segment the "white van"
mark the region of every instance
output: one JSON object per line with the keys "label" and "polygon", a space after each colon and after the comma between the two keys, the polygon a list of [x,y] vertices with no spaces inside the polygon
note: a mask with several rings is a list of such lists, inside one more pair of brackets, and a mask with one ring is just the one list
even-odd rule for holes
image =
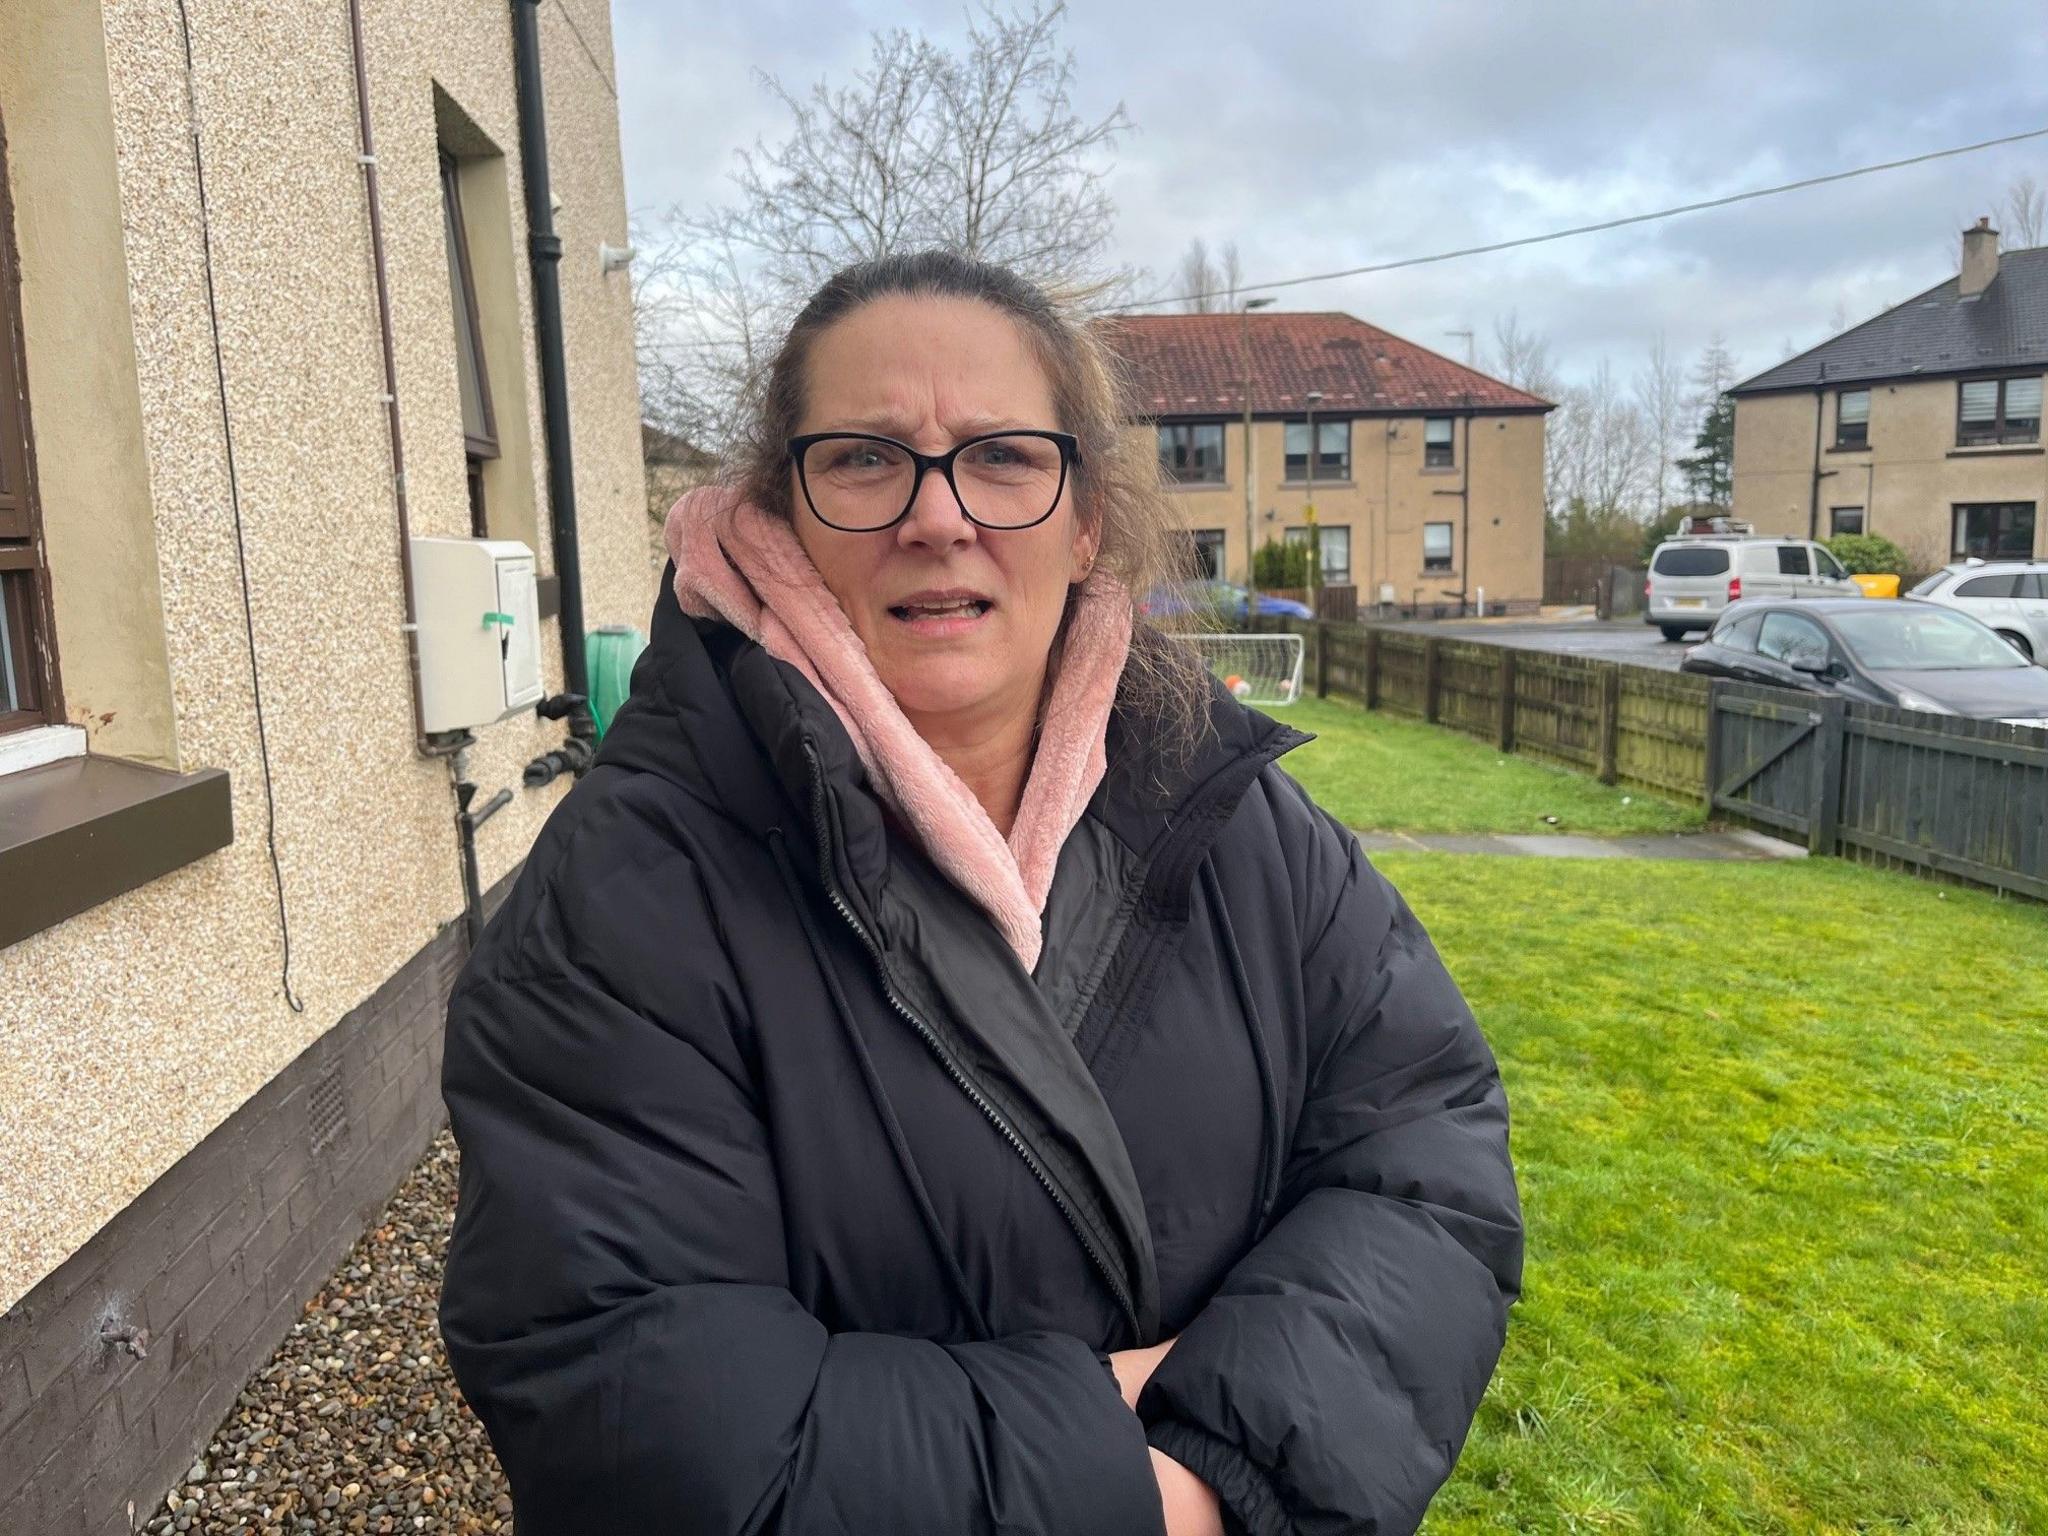
{"label": "white van", "polygon": [[1802,539],[1711,534],[1680,537],[1659,544],[1652,558],[1645,590],[1645,622],[1660,629],[1668,641],[1679,641],[1690,631],[1706,631],[1728,605],[1745,598],[1860,597],[1861,590],[1833,554],[1821,545]]}

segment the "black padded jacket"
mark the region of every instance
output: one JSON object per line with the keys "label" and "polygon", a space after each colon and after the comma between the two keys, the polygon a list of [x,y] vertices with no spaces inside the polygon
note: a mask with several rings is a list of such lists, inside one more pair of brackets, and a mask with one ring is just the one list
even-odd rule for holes
{"label": "black padded jacket", "polygon": [[[440,1314],[452,1364],[509,1474],[520,1533],[1154,1536],[1164,1529],[1147,1442],[1214,1487],[1234,1528],[1257,1534],[1410,1531],[1454,1464],[1502,1344],[1523,1253],[1503,1094],[1493,1056],[1417,920],[1342,829],[1274,765],[1303,736],[1215,692],[1210,736],[1192,756],[1163,757],[1145,720],[1121,703],[1108,732],[1109,773],[1060,857],[1034,974],[884,814],[833,711],[799,675],[727,626],[685,618],[663,587],[649,646],[593,769],[554,813],[453,991],[443,1083],[462,1157],[460,1202]],[[1131,1413],[1103,1356],[1171,1336],[1179,1338]]]}

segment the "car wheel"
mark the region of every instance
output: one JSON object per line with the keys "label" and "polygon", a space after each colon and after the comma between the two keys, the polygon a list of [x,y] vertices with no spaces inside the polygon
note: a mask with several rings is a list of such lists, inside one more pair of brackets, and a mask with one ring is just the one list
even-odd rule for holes
{"label": "car wheel", "polygon": [[1683,640],[1687,632],[1682,626],[1666,625],[1659,625],[1660,631],[1665,642],[1677,642]]}
{"label": "car wheel", "polygon": [[2016,648],[2030,663],[2036,659],[2033,647],[2025,637],[2017,633],[2009,631],[1998,631],[2000,637]]}

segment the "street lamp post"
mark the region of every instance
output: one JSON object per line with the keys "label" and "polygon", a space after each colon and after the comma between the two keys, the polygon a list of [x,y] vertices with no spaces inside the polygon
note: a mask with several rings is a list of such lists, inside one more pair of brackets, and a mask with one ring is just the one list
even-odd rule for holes
{"label": "street lamp post", "polygon": [[1311,390],[1306,394],[1308,443],[1305,464],[1305,519],[1309,547],[1308,583],[1309,607],[1313,616],[1320,617],[1319,601],[1320,575],[1320,532],[1313,496],[1317,449],[1315,410],[1324,397],[1321,391]]}
{"label": "street lamp post", "polygon": [[1253,425],[1249,339],[1249,311],[1272,305],[1276,301],[1269,296],[1245,299],[1239,307],[1241,322],[1241,387],[1243,418],[1243,447],[1241,472],[1244,484],[1246,558],[1245,585],[1247,594],[1245,621],[1248,629],[1256,612],[1254,480],[1252,441]]}

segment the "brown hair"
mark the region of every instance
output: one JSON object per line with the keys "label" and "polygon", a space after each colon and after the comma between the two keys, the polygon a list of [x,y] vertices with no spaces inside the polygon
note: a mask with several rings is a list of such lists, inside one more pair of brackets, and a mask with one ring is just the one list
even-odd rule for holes
{"label": "brown hair", "polygon": [[[788,446],[804,415],[808,357],[819,335],[863,305],[888,295],[954,297],[985,303],[1016,322],[1050,381],[1057,425],[1080,442],[1072,489],[1078,515],[1100,532],[1097,562],[1138,598],[1156,585],[1186,575],[1180,524],[1161,488],[1155,454],[1125,426],[1133,419],[1123,367],[1097,327],[1077,317],[1072,308],[1008,269],[945,250],[929,250],[860,262],[833,275],[805,303],[755,389],[736,459],[738,485],[754,504],[788,520],[793,514]],[[1169,744],[1190,749],[1207,725],[1208,677],[1186,647],[1169,643],[1134,611],[1137,626],[1122,686],[1124,698],[1144,710]],[[1060,637],[1055,638],[1051,666],[1058,665]]]}

